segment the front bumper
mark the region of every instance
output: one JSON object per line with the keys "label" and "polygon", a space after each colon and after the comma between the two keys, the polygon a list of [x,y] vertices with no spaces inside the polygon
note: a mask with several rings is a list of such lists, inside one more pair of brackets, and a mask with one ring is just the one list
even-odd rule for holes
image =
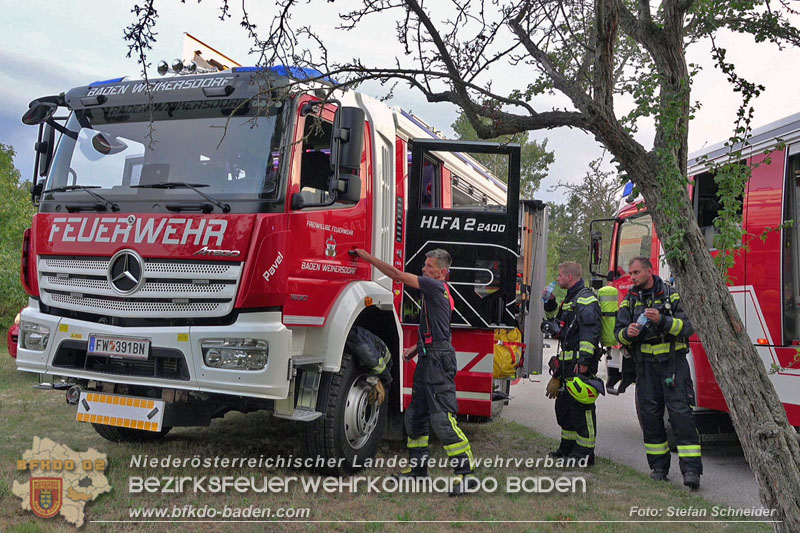
{"label": "front bumper", "polygon": [[[234,324],[223,326],[206,326],[150,328],[120,327],[59,317],[41,313],[36,302],[31,300],[31,305],[22,312],[21,320],[47,326],[50,331],[50,338],[45,351],[34,351],[18,346],[16,364],[18,370],[53,376],[61,376],[112,383],[186,390],[269,399],[286,399],[289,389],[289,363],[292,332],[281,323],[281,312],[241,313]],[[264,370],[250,371],[211,368],[204,364],[201,348],[202,339],[233,337],[265,340],[269,346],[268,362]],[[150,339],[151,352],[148,362],[138,365],[133,369],[98,369],[94,359],[87,361],[90,356],[81,355],[90,334],[110,336],[146,338]]]}

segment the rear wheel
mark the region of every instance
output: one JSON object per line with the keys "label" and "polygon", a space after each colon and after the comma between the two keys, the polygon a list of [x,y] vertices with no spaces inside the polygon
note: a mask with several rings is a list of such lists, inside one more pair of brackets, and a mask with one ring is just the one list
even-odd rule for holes
{"label": "rear wheel", "polygon": [[370,386],[365,379],[370,375],[359,367],[351,354],[344,353],[339,372],[324,374],[320,388],[318,403],[318,410],[324,414],[316,420],[306,424],[306,435],[307,451],[312,458],[321,457],[327,462],[332,459],[336,460],[337,467],[326,467],[321,469],[330,472],[350,473],[359,470],[364,464],[365,460],[375,456],[386,422],[388,400],[381,405],[370,404],[368,400]]}
{"label": "rear wheel", "polygon": [[108,440],[114,442],[151,442],[163,439],[168,434],[171,429],[170,427],[165,428],[157,432],[133,429],[92,423],[94,429],[99,435]]}

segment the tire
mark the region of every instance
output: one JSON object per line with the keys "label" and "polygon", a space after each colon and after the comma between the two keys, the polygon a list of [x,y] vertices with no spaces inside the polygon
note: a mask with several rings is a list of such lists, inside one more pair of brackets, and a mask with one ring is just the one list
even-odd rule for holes
{"label": "tire", "polygon": [[345,352],[339,372],[323,374],[318,400],[317,409],[324,414],[316,420],[306,424],[306,442],[308,455],[313,458],[322,457],[326,463],[336,461],[336,467],[325,467],[317,469],[327,473],[349,474],[361,470],[366,460],[374,458],[386,424],[388,405],[388,400],[376,408],[367,401],[369,386],[365,379],[370,375],[357,365],[353,356]]}
{"label": "tire", "polygon": [[172,427],[167,427],[158,432],[132,429],[93,423],[92,425],[95,431],[102,437],[112,442],[153,442],[163,439],[170,431]]}

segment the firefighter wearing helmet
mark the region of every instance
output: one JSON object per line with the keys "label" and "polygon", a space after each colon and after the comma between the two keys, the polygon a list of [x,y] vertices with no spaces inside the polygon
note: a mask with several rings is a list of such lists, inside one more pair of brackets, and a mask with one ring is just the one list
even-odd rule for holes
{"label": "firefighter wearing helmet", "polygon": [[688,350],[687,340],[693,334],[693,327],[684,312],[677,292],[652,272],[652,264],[647,257],[636,257],[629,262],[629,273],[634,286],[620,305],[615,328],[618,340],[635,354],[636,366],[636,394],[638,414],[643,433],[646,454],[651,471],[651,478],[658,481],[666,480],[670,465],[670,453],[663,419],[665,406],[676,438],[679,462],[685,485],[693,490],[699,488],[702,466],[699,436],[692,414],[693,386],[686,357]]}
{"label": "firefighter wearing helmet", "polygon": [[559,307],[554,295],[548,291],[543,292],[545,314],[550,321],[543,323],[543,328],[552,329],[559,341],[559,352],[550,359],[549,366],[552,377],[547,386],[547,397],[555,399],[556,418],[561,430],[561,441],[557,450],[550,452],[550,457],[584,459],[593,465],[596,434],[596,421],[595,402],[599,394],[604,394],[603,383],[595,377],[600,353],[601,312],[598,300],[592,291],[585,286],[580,265],[572,260],[559,265],[557,283],[563,289],[567,289],[566,296]]}

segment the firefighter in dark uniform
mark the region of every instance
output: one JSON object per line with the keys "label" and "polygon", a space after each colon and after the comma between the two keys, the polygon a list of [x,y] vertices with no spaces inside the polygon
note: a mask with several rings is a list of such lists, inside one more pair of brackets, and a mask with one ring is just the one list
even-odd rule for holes
{"label": "firefighter in dark uniform", "polygon": [[411,403],[405,412],[404,419],[408,440],[407,444],[411,466],[399,474],[400,476],[421,477],[427,476],[428,440],[431,427],[441,442],[455,472],[451,495],[461,495],[478,489],[479,481],[473,472],[474,462],[469,441],[457,424],[455,416],[458,410],[455,385],[455,375],[457,370],[456,355],[451,343],[450,321],[454,303],[445,281],[451,262],[450,254],[444,250],[438,249],[427,252],[421,276],[404,272],[378,259],[361,249],[356,249],[356,254],[392,279],[419,290],[422,296],[418,344],[405,350],[403,357],[407,361],[419,354],[417,366],[414,374]]}
{"label": "firefighter in dark uniform", "polygon": [[549,453],[553,458],[572,457],[579,459],[588,458],[588,463],[593,465],[596,434],[596,415],[594,401],[597,397],[597,387],[590,387],[590,398],[580,398],[566,384],[579,383],[585,386],[590,381],[601,388],[603,383],[594,378],[598,368],[601,324],[601,312],[598,300],[592,291],[585,286],[580,265],[572,260],[559,265],[557,283],[563,289],[567,289],[567,294],[559,307],[556,302],[555,296],[551,294],[544,307],[547,318],[556,317],[560,350],[558,355],[551,358],[549,365],[553,378],[548,385],[547,396],[555,399],[555,411],[558,424],[561,428],[561,440],[558,449]]}
{"label": "firefighter in dark uniform", "polygon": [[699,436],[692,414],[693,386],[686,356],[688,352],[687,340],[693,334],[693,328],[682,307],[680,297],[674,289],[652,273],[652,264],[648,258],[638,257],[630,260],[629,271],[634,286],[620,305],[615,328],[618,341],[633,352],[636,362],[636,390],[639,420],[642,428],[646,454],[651,471],[651,478],[658,481],[666,480],[670,465],[670,453],[663,420],[665,406],[676,439],[679,462],[685,485],[693,490],[699,488],[702,466]]}

